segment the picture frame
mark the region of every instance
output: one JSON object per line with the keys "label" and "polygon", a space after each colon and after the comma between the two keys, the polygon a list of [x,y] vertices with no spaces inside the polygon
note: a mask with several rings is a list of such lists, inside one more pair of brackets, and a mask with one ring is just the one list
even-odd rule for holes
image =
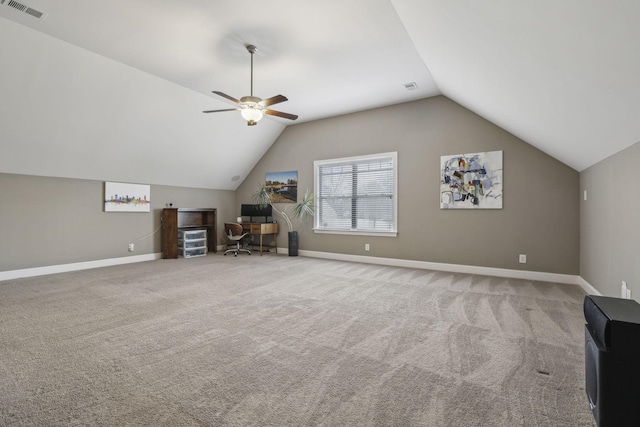
{"label": "picture frame", "polygon": [[266,173],[265,183],[265,187],[272,203],[297,203],[297,195],[298,173],[297,171],[286,171],[284,172],[276,172]]}
{"label": "picture frame", "polygon": [[503,205],[503,151],[492,151],[441,156],[440,173],[440,209],[502,209]]}
{"label": "picture frame", "polygon": [[151,203],[150,196],[150,185],[112,182],[105,182],[104,187],[104,212],[150,212],[150,207]]}

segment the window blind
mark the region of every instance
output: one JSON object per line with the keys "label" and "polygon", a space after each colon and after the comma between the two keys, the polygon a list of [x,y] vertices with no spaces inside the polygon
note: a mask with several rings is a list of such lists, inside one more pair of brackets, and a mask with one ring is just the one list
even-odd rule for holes
{"label": "window blind", "polygon": [[384,232],[396,232],[396,152],[387,154],[316,162],[316,228],[322,230]]}

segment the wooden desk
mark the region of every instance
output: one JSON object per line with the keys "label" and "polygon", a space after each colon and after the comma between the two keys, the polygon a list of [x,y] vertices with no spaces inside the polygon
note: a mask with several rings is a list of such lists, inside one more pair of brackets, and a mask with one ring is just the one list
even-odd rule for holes
{"label": "wooden desk", "polygon": [[274,248],[277,254],[277,235],[279,231],[279,223],[241,223],[244,232],[247,232],[253,235],[259,235],[260,241],[260,256],[263,252],[263,236],[267,235],[271,236],[273,241],[271,246],[264,246],[270,248]]}

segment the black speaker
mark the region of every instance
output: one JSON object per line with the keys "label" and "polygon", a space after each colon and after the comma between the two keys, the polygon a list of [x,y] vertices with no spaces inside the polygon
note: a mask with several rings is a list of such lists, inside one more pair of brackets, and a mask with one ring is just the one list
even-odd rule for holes
{"label": "black speaker", "polygon": [[291,256],[298,256],[298,232],[296,231],[291,231],[289,232],[288,233],[288,255]]}
{"label": "black speaker", "polygon": [[583,307],[586,321],[585,332],[585,370],[586,392],[590,406],[598,427],[640,426],[640,304],[633,300],[596,296],[586,296]]}

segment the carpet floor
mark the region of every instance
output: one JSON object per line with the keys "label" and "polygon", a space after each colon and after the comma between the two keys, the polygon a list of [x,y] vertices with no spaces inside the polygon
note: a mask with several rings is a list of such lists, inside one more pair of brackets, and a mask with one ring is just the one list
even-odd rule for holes
{"label": "carpet floor", "polygon": [[188,259],[163,260],[0,282],[0,426],[280,426],[541,426],[558,427],[595,426],[584,391],[584,322],[581,305],[585,294],[578,286],[276,255],[225,257],[220,254]]}

